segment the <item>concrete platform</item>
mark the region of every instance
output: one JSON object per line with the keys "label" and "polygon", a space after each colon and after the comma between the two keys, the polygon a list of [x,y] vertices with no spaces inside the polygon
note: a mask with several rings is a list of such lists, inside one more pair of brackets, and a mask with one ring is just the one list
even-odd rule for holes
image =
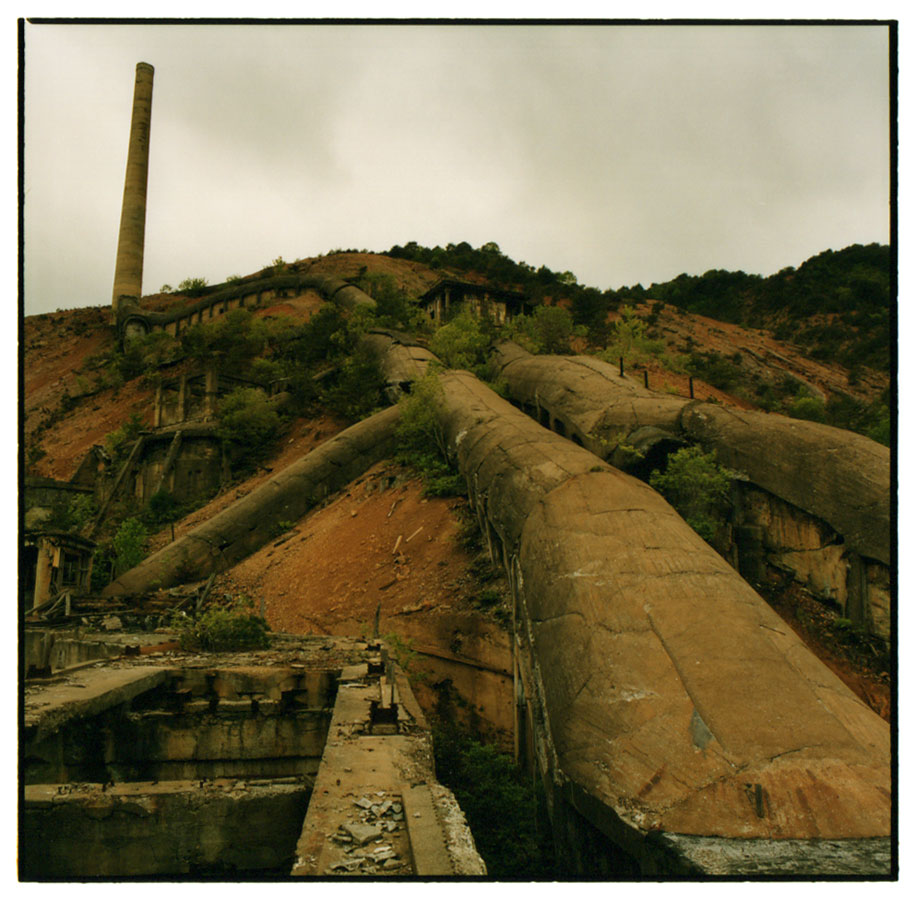
{"label": "concrete platform", "polygon": [[[370,876],[423,876],[484,875],[486,870],[451,792],[435,783],[430,739],[421,713],[404,679],[392,683],[370,677],[366,666],[344,672],[314,790],[297,848],[293,876],[365,875]],[[373,706],[387,708],[391,703],[396,710],[396,724],[386,721],[392,716],[372,712]]]}
{"label": "concrete platform", "polygon": [[169,670],[163,667],[137,666],[123,668],[107,667],[89,668],[73,674],[27,685],[25,692],[26,709],[24,718],[25,736],[32,740],[38,740],[60,729],[62,725],[74,719],[93,716],[126,702],[165,682]]}

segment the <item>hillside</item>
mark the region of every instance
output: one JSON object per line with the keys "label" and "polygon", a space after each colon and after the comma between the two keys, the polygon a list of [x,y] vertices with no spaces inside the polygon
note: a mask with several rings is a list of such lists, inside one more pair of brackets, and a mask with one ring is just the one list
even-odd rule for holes
{"label": "hillside", "polygon": [[[802,407],[801,414],[888,440],[890,344],[888,340],[889,302],[886,296],[888,248],[850,248],[835,255],[829,250],[795,270],[785,270],[770,278],[718,272],[695,278],[683,276],[645,291],[626,288],[602,293],[577,285],[571,272],[557,275],[545,267],[535,270],[502,257],[494,243],[474,252],[466,243],[430,251],[409,244],[385,254],[341,251],[232,278],[234,284],[294,271],[334,275],[356,283],[372,295],[398,294],[401,298],[415,298],[445,276],[527,289],[536,300],[569,308],[580,335],[571,344],[579,352],[601,352],[614,359],[614,326],[626,311],[634,313],[642,332],[633,360],[636,368],[646,368],[662,389],[686,396],[691,374],[697,397],[711,397],[746,408],[761,408],[793,414],[796,399],[821,401],[823,408]],[[104,363],[117,350],[105,308],[87,308],[25,318],[25,430],[30,472],[68,479],[90,446],[127,418],[126,412],[143,405],[150,392]],[[847,364],[824,358],[821,341],[809,356],[802,342],[861,331],[868,320],[872,328],[860,337],[870,348],[864,355],[871,365]],[[306,322],[323,303],[315,291],[305,291],[255,311],[256,317]],[[144,297],[143,305],[159,310],[182,306],[198,294],[175,292]],[[737,306],[750,310],[743,317],[767,322],[771,328],[737,325]],[[79,425],[62,421],[78,409]],[[755,301],[748,300],[747,283],[756,285]],[[851,287],[840,287],[837,279],[845,272]],[[786,306],[776,306],[781,285]],[[228,285],[206,286],[207,294]],[[726,313],[710,319],[708,309]]]}
{"label": "hillside", "polygon": [[[653,286],[644,297],[580,287],[571,274],[528,269],[525,281],[493,244],[476,252],[462,244],[439,253],[408,245],[385,254],[345,251],[273,266],[217,285],[152,295],[142,302],[150,309],[178,308],[197,297],[256,282],[282,286],[283,290],[237,327],[257,337],[231,370],[289,380],[294,403],[259,443],[256,464],[245,458],[218,495],[195,510],[176,508],[173,518],[148,521],[147,553],[193,528],[383,402],[378,379],[355,347],[359,324],[328,308],[314,290],[295,290],[295,273],[328,274],[351,281],[376,298],[381,323],[415,331],[422,341],[432,337],[413,301],[443,277],[521,288],[536,282],[531,294],[546,307],[561,307],[557,348],[623,361],[628,373],[644,373],[651,389],[687,397],[708,398],[739,408],[777,410],[872,432],[888,421],[889,362],[868,356],[873,365],[848,366],[805,355],[803,349],[768,330],[702,315],[663,286]],[[415,471],[392,462],[381,464],[301,520],[287,523],[276,539],[217,579],[214,597],[248,596],[260,605],[273,629],[322,634],[373,632],[398,635],[407,662],[419,648],[432,685],[460,683],[468,671],[487,671],[497,683],[511,662],[504,626],[507,600],[506,585],[469,534],[463,498],[426,496]],[[181,342],[152,336],[132,348],[118,349],[107,308],[89,308],[25,318],[25,422],[26,474],[70,480],[89,450],[133,420],[135,428],[151,425],[155,385],[219,354],[230,330],[198,332]],[[821,604],[801,592],[784,613],[851,686],[883,715],[888,715],[888,676],[878,663],[830,638],[829,623],[815,620]],[[510,716],[501,686],[480,698],[491,733],[504,739]],[[507,336],[540,350],[553,346],[538,328],[549,318],[536,313]],[[96,537],[108,548],[118,522],[111,518]],[[437,701],[433,690],[418,688],[430,708]],[[800,306],[784,315],[818,315]],[[325,379],[329,361],[337,371]]]}

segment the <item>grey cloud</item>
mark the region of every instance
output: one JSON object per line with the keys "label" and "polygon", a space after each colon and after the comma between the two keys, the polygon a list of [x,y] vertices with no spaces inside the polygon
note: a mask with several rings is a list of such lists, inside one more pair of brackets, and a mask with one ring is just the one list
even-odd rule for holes
{"label": "grey cloud", "polygon": [[516,259],[574,271],[581,281],[606,287],[722,267],[769,273],[828,247],[887,239],[888,161],[887,33],[883,28],[712,27],[179,27],[27,27],[27,309],[106,302],[110,291],[134,63],[144,58],[156,65],[145,290],[196,273],[214,280],[259,268],[280,253],[289,259],[347,245],[381,250],[414,239],[427,244],[495,240]]}

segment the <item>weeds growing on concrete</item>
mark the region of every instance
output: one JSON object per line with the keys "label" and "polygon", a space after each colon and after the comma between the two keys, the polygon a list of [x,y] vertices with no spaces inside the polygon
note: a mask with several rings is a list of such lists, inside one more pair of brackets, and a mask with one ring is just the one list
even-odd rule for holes
{"label": "weeds growing on concrete", "polygon": [[219,652],[254,649],[264,649],[269,647],[269,626],[264,618],[254,613],[252,600],[241,594],[225,606],[212,606],[195,620],[188,617],[180,617],[172,624],[178,631],[181,645],[183,649]]}

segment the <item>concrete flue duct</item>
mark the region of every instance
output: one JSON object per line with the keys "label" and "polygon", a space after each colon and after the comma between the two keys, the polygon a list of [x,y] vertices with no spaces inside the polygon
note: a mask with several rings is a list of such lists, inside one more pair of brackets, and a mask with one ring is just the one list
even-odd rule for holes
{"label": "concrete flue duct", "polygon": [[465,372],[443,375],[442,424],[480,515],[498,533],[502,559],[512,573],[524,695],[530,701],[537,759],[558,803],[569,803],[619,844],[650,855],[642,840],[650,833],[704,836],[710,840],[887,838],[890,827],[889,727],[842,684],[807,648],[755,592],[647,485],[598,461],[592,454],[545,430]]}
{"label": "concrete flue duct", "polygon": [[273,538],[278,521],[296,521],[317,503],[347,484],[372,465],[392,453],[395,428],[399,418],[398,407],[391,407],[349,428],[320,446],[223,511],[179,538],[116,579],[102,592],[107,596],[130,594],[204,579],[214,571],[224,571]]}
{"label": "concrete flue duct", "polygon": [[668,435],[695,441],[717,454],[721,463],[746,475],[754,484],[831,525],[853,550],[888,565],[890,561],[890,451],[886,447],[850,431],[770,413],[725,408],[717,404],[657,394],[618,374],[614,367],[591,357],[532,356],[514,343],[499,346],[495,358],[512,399],[548,411],[550,418],[563,420],[586,448],[606,459],[638,429],[651,426]]}

